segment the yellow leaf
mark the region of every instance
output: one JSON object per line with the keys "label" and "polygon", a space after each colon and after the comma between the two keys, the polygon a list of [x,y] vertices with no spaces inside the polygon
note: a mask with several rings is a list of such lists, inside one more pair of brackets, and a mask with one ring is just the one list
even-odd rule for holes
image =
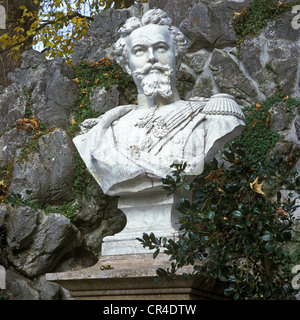
{"label": "yellow leaf", "polygon": [[255,192],[262,195],[265,195],[265,193],[261,190],[263,183],[259,184],[258,181],[258,177],[253,181],[255,182],[250,183],[250,188]]}
{"label": "yellow leaf", "polygon": [[234,19],[238,16],[242,14],[243,13],[234,12],[234,16],[233,19]]}
{"label": "yellow leaf", "polygon": [[225,192],[219,187],[217,187],[217,190],[223,194],[225,194]]}
{"label": "yellow leaf", "polygon": [[71,123],[71,125],[77,124],[76,123],[76,122],[74,118],[73,118],[70,123]]}
{"label": "yellow leaf", "polygon": [[194,23],[197,27],[198,25],[197,17],[195,15]]}
{"label": "yellow leaf", "polygon": [[0,185],[4,186],[2,185],[4,185],[4,180],[2,180],[1,182],[0,180]]}

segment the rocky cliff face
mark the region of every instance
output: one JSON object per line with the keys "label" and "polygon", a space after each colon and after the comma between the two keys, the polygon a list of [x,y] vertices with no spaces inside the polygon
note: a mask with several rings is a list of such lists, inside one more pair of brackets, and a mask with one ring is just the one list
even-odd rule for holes
{"label": "rocky cliff face", "polygon": [[[2,202],[0,206],[0,262],[7,270],[7,290],[0,291],[0,295],[8,299],[68,299],[68,293],[58,285],[44,281],[44,273],[80,269],[95,264],[101,251],[101,241],[104,236],[114,234],[125,226],[124,216],[118,211],[116,199],[104,195],[96,183],[91,179],[86,186],[86,192],[79,197],[75,197],[76,185],[86,169],[80,165],[68,127],[74,118],[74,106],[79,93],[73,69],[67,66],[62,59],[46,60],[42,54],[32,50],[24,53],[22,57],[22,65],[9,74],[10,86],[0,88],[0,198]],[[300,77],[300,31],[291,28],[292,13],[285,12],[275,21],[271,22],[255,37],[246,37],[238,52],[236,47],[237,37],[231,25],[234,12],[240,12],[250,1],[225,1],[187,0],[183,6],[181,1],[167,0],[151,0],[147,5],[120,10],[108,10],[100,14],[93,23],[86,38],[76,43],[73,58],[73,65],[84,59],[90,62],[96,62],[105,57],[111,58],[111,46],[118,37],[117,31],[127,18],[140,15],[149,8],[157,7],[165,10],[190,41],[190,49],[183,61],[178,74],[178,88],[183,99],[198,96],[210,97],[214,93],[222,92],[234,95],[242,106],[248,106],[270,97],[280,87],[285,95],[300,99],[299,83]],[[292,165],[298,168],[300,128],[300,121],[295,110],[287,115],[286,105],[273,105],[270,121],[271,128],[285,137],[270,151],[274,154],[282,153],[288,156],[292,154]],[[114,86],[108,89],[98,86],[90,97],[90,103],[93,110],[103,112],[129,100]]]}

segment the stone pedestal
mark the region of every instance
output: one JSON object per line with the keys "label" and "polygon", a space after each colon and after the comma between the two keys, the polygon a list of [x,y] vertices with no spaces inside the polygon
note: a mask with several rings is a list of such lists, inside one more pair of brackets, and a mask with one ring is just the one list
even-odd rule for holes
{"label": "stone pedestal", "polygon": [[[158,267],[166,268],[170,266],[170,262],[167,256],[159,255],[155,260],[150,253],[146,254],[117,255],[101,257],[98,263],[94,266],[83,270],[58,273],[54,273],[46,274],[46,280],[58,283],[70,292],[72,298],[76,300],[209,300],[224,299],[223,294],[224,287],[222,283],[212,281],[206,282],[206,278],[201,276],[196,276],[186,280],[181,277],[177,278],[158,282],[153,280],[157,277],[156,271]],[[192,272],[192,267],[184,267],[179,274]]]}
{"label": "stone pedestal", "polygon": [[103,256],[114,255],[146,253],[150,252],[148,248],[144,248],[136,238],[142,238],[143,233],[154,233],[156,237],[165,237],[175,239],[179,234],[179,225],[180,214],[174,207],[180,198],[184,197],[189,198],[189,193],[185,191],[184,193],[177,193],[167,196],[167,192],[160,188],[148,192],[128,194],[120,196],[118,203],[119,209],[123,211],[127,220],[125,228],[119,233],[112,236],[108,236],[103,239],[101,254]]}

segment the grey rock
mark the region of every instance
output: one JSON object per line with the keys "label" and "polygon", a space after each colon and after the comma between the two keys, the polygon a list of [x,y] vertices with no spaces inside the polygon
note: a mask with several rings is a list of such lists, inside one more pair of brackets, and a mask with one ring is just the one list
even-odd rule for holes
{"label": "grey rock", "polygon": [[[61,58],[57,57],[53,60],[47,60],[44,55],[34,50],[30,50],[23,53],[22,57],[23,61],[21,67],[16,69],[8,75],[10,81],[32,93],[31,97],[32,103],[32,110],[45,125],[50,127],[65,126],[69,124],[69,119],[72,107],[77,95],[77,86],[72,80],[74,77],[72,69],[66,65],[65,61]],[[12,94],[12,101],[21,96],[17,91],[14,97]],[[1,97],[0,99],[0,107],[1,105]],[[26,103],[23,103],[25,108]]]}
{"label": "grey rock", "polygon": [[222,2],[212,3],[207,1],[203,1],[195,5],[187,18],[182,21],[179,27],[191,42],[191,50],[196,51],[202,48],[207,48],[212,47],[219,48],[223,48],[227,46],[234,46],[237,39],[237,37],[234,31],[230,26],[233,18],[233,9],[229,8],[227,2]]}
{"label": "grey rock", "polygon": [[87,268],[92,266],[96,264],[98,260],[90,251],[85,250],[80,247],[81,248],[75,249],[69,253],[64,256],[58,264],[53,271],[56,272],[62,272],[73,271]]}
{"label": "grey rock", "polygon": [[209,98],[213,95],[216,89],[213,83],[213,80],[210,75],[201,74],[197,79],[195,86],[194,85],[192,96],[199,96]]}
{"label": "grey rock", "polygon": [[299,30],[294,29],[291,24],[292,20],[295,15],[296,14],[292,14],[291,10],[281,14],[276,20],[270,22],[266,28],[265,32],[268,39],[274,39],[272,40],[282,39],[291,41],[296,42],[299,40]]}
{"label": "grey rock", "polygon": [[28,207],[19,207],[21,208],[14,209],[10,211],[9,218],[7,226],[7,243],[11,250],[19,250],[27,248],[32,240],[32,236],[35,231],[37,227],[38,212]]}
{"label": "grey rock", "polygon": [[51,271],[57,264],[64,255],[80,245],[80,235],[78,230],[70,221],[67,217],[59,214],[51,214],[48,216],[43,216],[43,213],[40,213],[40,222],[33,238],[33,243],[26,249],[26,255],[23,251],[13,252],[9,252],[8,257],[9,260],[18,271],[30,278],[36,277]]}
{"label": "grey rock", "polygon": [[6,205],[3,203],[1,203],[0,206],[0,228],[4,228],[7,223],[7,221],[6,221],[9,215],[9,210],[8,210]]}
{"label": "grey rock", "polygon": [[295,120],[294,125],[296,130],[296,134],[299,141],[300,139],[300,117],[298,116]]}
{"label": "grey rock", "polygon": [[108,202],[107,196],[103,195],[98,198],[91,197],[93,198],[89,199],[86,199],[86,197],[83,197],[82,202],[82,209],[78,211],[74,214],[75,222],[75,224],[83,228],[93,229],[96,228],[99,223],[103,218]]}
{"label": "grey rock", "polygon": [[34,287],[35,286],[34,282],[21,276],[17,273],[7,268],[6,273],[6,290],[4,290],[4,295],[6,300],[39,300],[39,295],[37,291]]}
{"label": "grey rock", "polygon": [[254,85],[246,76],[240,68],[238,64],[226,51],[218,49],[214,49],[211,60],[209,66],[214,77],[215,81],[219,88],[220,92],[228,93],[234,96],[238,101],[243,100],[252,102],[257,97],[257,93]]}
{"label": "grey rock", "polygon": [[23,118],[25,114],[26,102],[26,97],[21,87],[17,84],[12,84],[3,90],[0,94],[0,131],[8,128],[11,126],[17,121]]}
{"label": "grey rock", "polygon": [[112,49],[104,50],[107,48],[111,47],[112,44],[115,43],[118,38],[118,30],[121,26],[128,18],[132,16],[132,10],[128,9],[121,10],[110,9],[103,11],[100,15],[96,16],[86,36],[86,38],[77,42],[74,47],[74,51],[72,57],[72,64],[76,65],[80,60],[97,61],[107,56],[112,57],[110,53]]}
{"label": "grey rock", "polygon": [[279,39],[281,40],[271,40],[268,49],[269,58],[268,62],[271,68],[275,75],[275,81],[278,82],[281,88],[285,94],[290,95],[295,94],[295,90],[298,86],[298,75],[300,56],[300,48],[295,43],[288,41]]}
{"label": "grey rock", "polygon": [[155,8],[159,8],[165,11],[172,20],[174,25],[178,27],[180,27],[179,26],[183,19],[188,18],[188,17],[194,6],[196,4],[200,2],[200,0],[187,0],[184,2],[184,6],[182,5],[182,1],[178,0],[150,0],[149,3],[149,7],[150,9]]}
{"label": "grey rock", "polygon": [[103,226],[91,232],[84,235],[83,240],[84,247],[86,248],[96,256],[99,257],[101,252],[101,247],[103,238],[106,234],[105,233],[106,226],[101,225]]}
{"label": "grey rock", "polygon": [[270,129],[277,132],[285,130],[290,128],[294,117],[295,110],[290,110],[290,112],[287,112],[287,107],[286,103],[282,102],[280,102],[275,104],[271,107],[269,111],[271,115],[269,126],[270,124]]}
{"label": "grey rock", "polygon": [[[35,200],[41,203],[51,204],[66,201],[70,201],[72,197],[72,189],[74,182],[74,146],[70,137],[64,130],[58,129],[39,138],[39,151],[28,154],[28,160],[20,163],[18,158],[22,150],[17,150],[14,165],[14,169],[9,192],[19,194],[25,199]],[[32,193],[29,196],[25,190],[31,190]]]}
{"label": "grey rock", "polygon": [[90,229],[90,231],[85,233],[83,237],[83,247],[94,254],[97,257],[99,257],[101,250],[101,245],[103,237],[117,233],[121,231],[125,227],[126,223],[126,218],[122,211],[117,208],[117,197],[109,197],[107,203],[108,204],[105,209],[102,220],[97,224],[97,228]]}
{"label": "grey rock", "polygon": [[290,141],[286,141],[285,140],[277,142],[275,146],[269,153],[270,156],[276,156],[274,157],[280,156],[278,155],[284,156],[288,155],[289,157],[291,155],[291,151],[293,147],[293,143]]}
{"label": "grey rock", "polygon": [[47,60],[43,54],[37,51],[33,50],[27,50],[22,55],[22,63],[20,68],[16,68],[15,70],[8,74],[8,79],[13,83],[19,84],[23,88],[31,92],[34,88],[39,80],[47,71]]}
{"label": "grey rock", "polygon": [[269,42],[266,38],[261,36],[257,37],[253,37],[247,36],[240,48],[239,57],[243,63],[250,75],[253,80],[257,82],[260,90],[263,94],[267,97],[271,96],[276,90],[276,86],[273,72],[270,67],[268,63],[268,52]]}
{"label": "grey rock", "polygon": [[73,105],[77,95],[77,86],[72,80],[74,77],[72,69],[67,66],[62,58],[56,57],[54,60],[49,62],[47,66],[47,72],[41,77],[32,93],[31,100],[32,98],[32,108],[44,125],[50,127],[67,126],[69,123]]}
{"label": "grey rock", "polygon": [[9,162],[13,160],[16,150],[27,144],[30,138],[32,137],[33,133],[32,131],[20,130],[16,129],[18,128],[14,128],[12,129],[7,131],[3,133],[0,137],[0,167],[6,166]]}
{"label": "grey rock", "polygon": [[90,105],[93,110],[102,112],[103,113],[117,106],[118,106],[119,100],[119,93],[116,86],[112,86],[112,87],[106,90],[104,87],[96,87],[93,93],[90,97]]}
{"label": "grey rock", "polygon": [[41,276],[36,286],[37,291],[38,289],[40,300],[60,300],[60,298],[62,294],[61,287],[59,284],[52,282],[47,281],[45,280],[45,276]]}
{"label": "grey rock", "polygon": [[204,67],[208,60],[210,56],[210,52],[204,49],[202,49],[198,51],[193,53],[187,53],[184,57],[182,62],[185,63],[192,69],[195,74],[199,74],[203,72],[204,71]]}
{"label": "grey rock", "polygon": [[185,100],[189,98],[191,94],[191,92],[196,80],[196,76],[193,71],[189,66],[184,63],[182,63],[178,71],[177,72],[177,79],[176,86],[178,90],[180,97]]}

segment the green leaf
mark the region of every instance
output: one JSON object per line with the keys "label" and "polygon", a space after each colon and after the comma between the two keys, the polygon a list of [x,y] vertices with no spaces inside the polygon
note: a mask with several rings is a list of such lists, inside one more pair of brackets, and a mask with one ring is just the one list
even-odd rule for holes
{"label": "green leaf", "polygon": [[268,244],[265,245],[266,250],[267,248],[268,253],[272,253],[276,247],[276,245],[268,243]]}
{"label": "green leaf", "polygon": [[158,244],[158,240],[155,236],[153,232],[151,232],[150,235],[150,240],[153,242],[151,243]]}
{"label": "green leaf", "polygon": [[163,278],[167,277],[168,274],[167,271],[161,268],[158,268],[156,271],[156,272],[158,276]]}
{"label": "green leaf", "polygon": [[238,211],[233,211],[232,214],[234,218],[241,218],[242,217],[242,213],[241,212],[237,210]]}
{"label": "green leaf", "polygon": [[190,201],[188,199],[182,198],[175,204],[175,209],[177,209],[177,210],[182,212],[185,211],[185,210],[190,208]]}
{"label": "green leaf", "polygon": [[239,229],[243,229],[243,226],[239,224],[235,224],[235,227]]}
{"label": "green leaf", "polygon": [[271,234],[265,234],[264,237],[263,235],[261,239],[264,241],[270,241],[272,237],[271,238]]}
{"label": "green leaf", "polygon": [[251,220],[249,219],[246,220],[246,224],[249,228],[251,225]]}
{"label": "green leaf", "polygon": [[214,219],[215,215],[215,211],[210,211],[205,215],[207,219],[212,220]]}
{"label": "green leaf", "polygon": [[160,249],[157,249],[153,254],[153,259],[155,259],[158,255],[160,251]]}
{"label": "green leaf", "polygon": [[224,290],[224,294],[226,297],[230,297],[234,292],[234,290],[231,286],[230,288]]}

